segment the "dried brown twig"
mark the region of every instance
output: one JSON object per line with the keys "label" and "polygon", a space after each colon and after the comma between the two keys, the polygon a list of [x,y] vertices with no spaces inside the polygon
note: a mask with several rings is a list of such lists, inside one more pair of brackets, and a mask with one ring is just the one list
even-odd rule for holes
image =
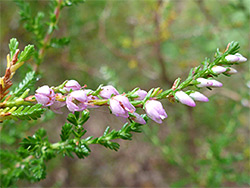
{"label": "dried brown twig", "polygon": [[19,49],[18,48],[13,56],[12,60],[10,62],[10,58],[8,54],[7,59],[7,67],[4,76],[0,78],[0,101],[9,93],[8,89],[12,86],[13,83],[12,83],[11,79],[15,73],[15,71],[24,63],[22,62],[18,62],[20,63],[16,64],[18,60]]}

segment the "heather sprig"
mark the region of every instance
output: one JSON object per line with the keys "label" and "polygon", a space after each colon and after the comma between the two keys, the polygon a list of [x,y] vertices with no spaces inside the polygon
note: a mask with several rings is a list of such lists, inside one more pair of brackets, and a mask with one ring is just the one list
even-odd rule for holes
{"label": "heather sprig", "polygon": [[[231,68],[232,65],[241,63],[244,59],[245,62],[247,59],[238,53],[239,45],[237,42],[230,42],[228,45],[224,53],[217,50],[214,61],[211,62],[207,57],[204,62],[202,62],[200,66],[191,69],[187,79],[182,82],[180,78],[176,79],[171,89],[165,90],[158,88],[153,88],[147,92],[138,88],[126,93],[120,94],[116,89],[116,88],[110,85],[105,86],[101,85],[94,91],[90,89],[88,89],[86,85],[82,86],[75,80],[64,81],[60,86],[55,87],[43,86],[37,89],[35,96],[28,96],[27,98],[28,90],[20,97],[15,99],[7,97],[4,102],[0,103],[0,106],[5,107],[17,105],[18,106],[26,104],[27,105],[34,105],[33,101],[43,105],[44,107],[48,106],[52,106],[51,110],[60,113],[60,108],[66,105],[70,112],[82,111],[88,108],[96,108],[99,106],[109,106],[112,113],[118,116],[126,118],[133,119],[133,113],[136,112],[136,108],[144,108],[147,115],[157,122],[162,122],[155,119],[159,119],[155,111],[152,116],[152,110],[149,110],[151,105],[147,105],[149,100],[152,101],[158,101],[166,98],[172,102],[176,101],[192,107],[196,106],[195,101],[207,102],[208,98],[199,92],[194,90],[189,90],[185,92],[184,90],[192,86],[198,90],[203,87],[207,87],[209,89],[216,87],[222,87],[223,84],[215,79],[221,74],[229,76],[228,71],[235,70]],[[2,120],[7,119],[6,114],[10,114],[16,110],[12,108],[7,110],[2,110],[1,122]],[[236,56],[238,61],[229,61],[228,57]],[[162,120],[168,116],[162,112]],[[163,107],[158,105],[161,110],[162,111]],[[56,101],[55,105],[52,104]]]}
{"label": "heather sprig", "polygon": [[[45,129],[39,129],[33,136],[29,136],[23,139],[21,143],[21,147],[17,150],[17,156],[13,160],[10,167],[7,167],[1,174],[2,184],[7,186],[11,185],[20,178],[25,178],[34,181],[39,181],[46,177],[46,169],[45,162],[59,154],[66,156],[74,157],[74,153],[79,158],[85,158],[91,153],[91,144],[98,144],[115,151],[119,149],[120,145],[113,140],[119,139],[132,140],[132,132],[141,132],[141,127],[147,122],[149,118],[158,123],[162,123],[168,116],[160,100],[164,100],[168,99],[171,102],[179,102],[187,106],[196,107],[195,101],[206,102],[210,100],[199,91],[204,87],[211,89],[218,87],[222,87],[222,83],[216,80],[219,75],[229,76],[237,71],[230,66],[240,64],[247,59],[238,53],[239,48],[239,44],[235,42],[230,42],[224,53],[217,50],[214,61],[207,59],[198,66],[190,70],[188,77],[183,81],[178,77],[174,82],[171,89],[153,88],[148,91],[136,88],[126,93],[120,93],[114,86],[101,84],[96,90],[89,89],[86,85],[81,84],[75,80],[64,81],[61,85],[51,87],[47,85],[41,86],[36,90],[34,95],[30,95],[30,88],[38,78],[34,71],[27,73],[23,81],[15,88],[11,89],[12,84],[11,79],[17,69],[33,55],[32,45],[28,45],[19,56],[18,43],[16,39],[12,39],[10,43],[10,55],[7,56],[7,66],[5,75],[0,79],[0,122],[4,122],[10,120],[36,120],[40,118],[46,110],[50,110],[56,113],[61,113],[61,110],[65,105],[71,113],[68,114],[67,122],[63,125],[60,136],[62,141],[54,143],[50,143],[47,137]],[[94,109],[102,106],[109,107],[111,113],[128,120],[121,129],[110,131],[110,127],[107,127],[102,136],[94,138],[93,136],[85,137],[87,131],[84,126],[90,116],[89,107]],[[9,155],[8,151],[1,150],[2,161]],[[138,114],[139,107],[145,110],[145,114]]]}
{"label": "heather sprig", "polygon": [[[149,101],[159,101],[167,98],[172,102],[176,101],[192,107],[196,107],[195,101],[207,102],[208,98],[198,91],[193,90],[183,91],[187,88],[193,86],[198,90],[203,87],[210,89],[223,86],[223,84],[215,79],[221,74],[228,76],[227,70],[230,70],[232,65],[241,63],[238,58],[237,62],[229,62],[227,56],[239,56],[245,60],[247,59],[238,53],[239,45],[237,42],[230,42],[224,53],[217,51],[214,62],[207,59],[199,66],[191,69],[188,78],[184,81],[182,83],[180,78],[176,79],[171,89],[165,90],[158,88],[153,88],[148,92],[137,88],[127,93],[120,94],[112,85],[104,86],[100,85],[95,91],[85,89],[86,85],[82,87],[80,85],[77,81],[72,80],[64,82],[61,86],[51,88],[62,88],[58,90],[62,94],[65,94],[58,98],[61,101],[65,101],[70,112],[81,111],[89,107],[96,107],[105,105],[110,107],[111,112],[117,116],[127,118],[131,118],[136,110],[136,108],[144,108],[148,116],[155,121],[159,123],[163,122],[155,119],[159,119],[156,108],[156,112],[152,113],[151,106],[153,105],[148,105]],[[164,110],[162,114],[163,119],[167,117]],[[162,112],[163,108],[159,103],[158,107]],[[75,93],[80,95],[72,98]],[[39,102],[39,97],[35,99]],[[93,97],[86,98],[92,95]]]}

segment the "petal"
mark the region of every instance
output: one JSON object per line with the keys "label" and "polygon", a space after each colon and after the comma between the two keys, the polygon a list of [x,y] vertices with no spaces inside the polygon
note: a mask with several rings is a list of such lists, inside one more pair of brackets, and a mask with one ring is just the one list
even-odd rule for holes
{"label": "petal", "polygon": [[239,61],[240,58],[238,56],[234,55],[230,55],[232,54],[228,55],[224,58],[229,62],[232,63]]}
{"label": "petal", "polygon": [[79,107],[71,101],[67,101],[66,99],[66,103],[68,110],[69,108],[69,111],[73,112],[78,111]]}
{"label": "petal", "polygon": [[48,87],[50,86],[45,85],[41,87],[36,90],[37,95],[38,94],[42,94],[48,96],[55,94],[54,93],[54,91],[50,88]]}
{"label": "petal", "polygon": [[212,69],[213,73],[218,74],[220,74],[226,71],[227,69],[227,68],[220,66],[215,66],[213,67],[212,67],[211,71]]}
{"label": "petal", "polygon": [[137,99],[136,97],[135,100],[144,100],[145,96],[146,98],[147,92],[144,90],[138,89],[140,90],[138,90],[133,94],[138,95]]}
{"label": "petal", "polygon": [[222,87],[224,85],[222,83],[216,80],[209,80],[211,81],[213,85],[211,86],[216,87]]}
{"label": "petal", "polygon": [[180,102],[183,104],[187,105],[188,106],[195,107],[196,105],[192,98],[188,96],[185,92],[181,91],[177,91],[175,94],[176,97],[179,101]]}
{"label": "petal", "polygon": [[133,115],[136,117],[131,117],[131,119],[135,122],[139,123],[140,124],[146,124],[146,121],[141,117],[142,116],[137,113],[133,113]]}
{"label": "petal", "polygon": [[81,89],[81,85],[75,80],[70,80],[65,84],[64,89],[69,92],[70,90],[74,90],[72,91],[76,90],[80,90]]}
{"label": "petal", "polygon": [[47,105],[50,101],[49,97],[45,96],[41,94],[35,94],[35,97],[38,103],[43,105],[46,106],[47,106]]}
{"label": "petal", "polygon": [[195,86],[199,87],[208,87],[213,85],[213,83],[211,81],[204,78],[197,78],[197,81],[200,82],[200,83]]}
{"label": "petal", "polygon": [[113,86],[109,85],[108,86],[104,86],[100,88],[102,89],[99,94],[101,97],[105,99],[109,99],[111,96],[112,95],[119,95],[119,93]]}
{"label": "petal", "polygon": [[80,102],[87,102],[87,97],[86,93],[82,90],[78,90],[76,91],[72,91],[74,92],[70,93],[71,96]]}
{"label": "petal", "polygon": [[196,91],[196,92],[190,94],[189,96],[195,100],[196,101],[204,102],[208,102],[209,100],[207,97],[199,92]]}
{"label": "petal", "polygon": [[115,114],[117,116],[125,117],[127,118],[129,116],[127,111],[124,110],[126,109],[123,109],[119,102],[120,101],[118,101],[113,98],[111,98],[110,101],[110,108],[113,114]]}

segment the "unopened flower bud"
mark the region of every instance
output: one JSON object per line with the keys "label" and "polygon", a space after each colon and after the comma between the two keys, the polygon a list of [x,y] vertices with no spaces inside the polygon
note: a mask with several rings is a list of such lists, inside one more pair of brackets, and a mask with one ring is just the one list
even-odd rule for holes
{"label": "unopened flower bud", "polygon": [[65,84],[64,89],[68,92],[70,92],[72,89],[72,91],[79,90],[81,89],[81,85],[76,81],[74,80],[70,80]]}
{"label": "unopened flower bud", "polygon": [[197,87],[209,87],[213,85],[213,84],[210,80],[203,78],[197,78],[197,81],[201,83],[197,84]]}
{"label": "unopened flower bud", "polygon": [[137,123],[142,124],[146,124],[146,121],[140,116],[142,115],[138,115],[140,114],[134,112],[133,115],[135,116],[130,118],[132,119],[132,120]]}
{"label": "unopened flower bud", "polygon": [[54,103],[55,99],[55,95],[54,91],[50,88],[48,88],[50,87],[46,85],[44,86],[43,86],[37,89],[36,92],[35,97],[38,103],[43,105],[44,106],[50,106]]}
{"label": "unopened flower bud", "polygon": [[232,75],[232,74],[236,74],[238,71],[235,69],[231,67],[228,68],[230,69],[226,71],[226,73]]}
{"label": "unopened flower bud", "polygon": [[220,66],[215,66],[213,67],[212,67],[211,71],[212,69],[213,73],[218,74],[220,74],[226,71],[227,69],[227,68]]}
{"label": "unopened flower bud", "polygon": [[138,89],[140,90],[137,90],[134,94],[139,96],[134,99],[136,100],[144,100],[145,96],[146,98],[147,92],[144,90]]}
{"label": "unopened flower bud", "polygon": [[112,96],[110,95],[119,95],[119,93],[113,86],[109,85],[101,87],[102,90],[101,90],[99,94],[102,98],[106,99],[108,99]]}
{"label": "unopened flower bud", "polygon": [[246,58],[239,53],[236,53],[235,56],[239,57],[239,58],[238,62],[243,63],[241,62],[246,62],[247,60],[247,58]]}
{"label": "unopened flower bud", "polygon": [[87,105],[85,104],[87,101],[88,100],[87,97],[86,93],[82,90],[76,90],[78,91],[74,91],[67,96],[66,100],[67,108],[72,112],[78,111],[82,111],[87,108]]}
{"label": "unopened flower bud", "polygon": [[210,80],[212,83],[212,87],[222,87],[224,85],[222,83],[216,80]]}
{"label": "unopened flower bud", "polygon": [[130,117],[129,116],[128,112],[133,113],[135,111],[135,107],[129,102],[128,98],[122,95],[119,95],[115,96],[111,98],[109,104],[110,102],[110,108],[111,110],[114,115],[126,118]]}
{"label": "unopened flower bud", "polygon": [[196,105],[192,98],[184,92],[182,91],[177,91],[175,94],[175,95],[179,102],[188,106],[195,107]]}
{"label": "unopened flower bud", "polygon": [[228,55],[224,58],[230,63],[234,63],[239,61],[240,59],[238,56],[234,55],[230,55],[232,54]]}
{"label": "unopened flower bud", "polygon": [[163,119],[167,118],[167,115],[162,105],[159,101],[153,100],[148,100],[145,104],[145,110],[148,116],[154,121],[158,123],[162,123],[162,121]]}
{"label": "unopened flower bud", "polygon": [[209,100],[207,97],[199,92],[195,91],[196,92],[191,93],[189,96],[196,101],[204,102],[208,102]]}

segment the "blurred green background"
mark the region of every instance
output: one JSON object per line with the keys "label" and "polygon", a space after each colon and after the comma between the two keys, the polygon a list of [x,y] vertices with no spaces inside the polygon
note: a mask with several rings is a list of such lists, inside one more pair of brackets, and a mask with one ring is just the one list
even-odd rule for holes
{"label": "blurred green background", "polygon": [[[153,87],[170,88],[174,80],[178,77],[185,79],[191,67],[197,66],[207,57],[212,59],[217,47],[223,50],[230,41],[238,41],[241,46],[240,53],[249,59],[250,39],[250,0],[182,0],[174,1],[140,0],[136,1],[128,0],[115,1],[88,0],[83,4],[70,7],[62,11],[59,22],[59,28],[53,36],[70,38],[70,43],[66,47],[49,49],[41,66],[43,77],[37,82],[37,87],[45,84],[57,86],[67,79],[75,79],[83,85],[87,84],[88,88],[96,89],[99,84],[112,84],[120,91],[129,91],[136,87],[147,90]],[[47,163],[48,174],[46,179],[38,183],[32,184],[21,180],[18,185],[28,187],[163,187],[245,187],[250,185],[249,110],[250,106],[249,93],[250,83],[249,62],[236,67],[239,73],[228,78],[222,75],[218,79],[224,84],[223,88],[210,91],[205,89],[201,91],[210,98],[210,103],[201,103],[192,109],[180,104],[172,104],[166,100],[162,101],[169,117],[160,126],[151,121],[144,128],[142,134],[135,134],[133,141],[120,141],[121,147],[117,153],[98,146],[91,146],[92,152],[90,156],[84,160],[59,157],[53,159]],[[24,29],[15,3],[11,1],[0,1],[0,74],[4,75],[5,58],[8,52],[8,43],[11,38],[16,37],[20,43],[21,48],[29,43],[34,43],[32,35]],[[122,126],[122,121],[110,114],[107,108],[91,109],[91,118],[85,125],[89,135],[100,136],[108,125],[116,129]],[[66,109],[62,115],[47,114],[45,122],[38,123],[20,135],[20,139],[25,136],[32,135],[39,127],[43,127],[49,132],[49,140],[55,142],[60,140],[60,131],[68,113]],[[30,1],[34,15],[40,11],[47,12],[49,1]],[[15,82],[21,81],[25,73],[25,67],[15,75]],[[13,144],[17,145],[20,140],[17,139]],[[15,130],[20,125],[17,121]]]}

